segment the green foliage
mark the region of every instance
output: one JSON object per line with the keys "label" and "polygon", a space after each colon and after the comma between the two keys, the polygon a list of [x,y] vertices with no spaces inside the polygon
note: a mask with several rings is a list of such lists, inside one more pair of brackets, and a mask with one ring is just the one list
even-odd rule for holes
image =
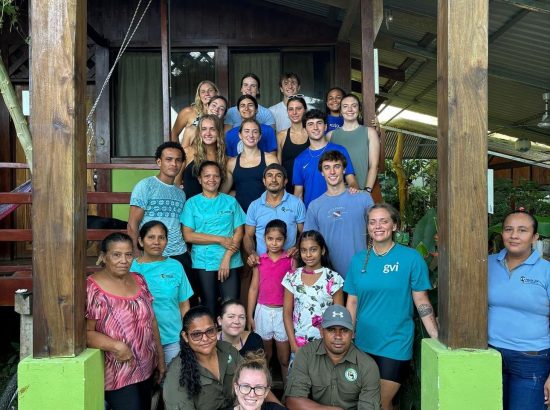
{"label": "green foliage", "polygon": [[[407,203],[402,224],[403,229],[409,228],[415,225],[428,208],[436,208],[437,198],[437,161],[433,160],[410,159],[408,160],[403,160],[403,168],[408,182],[407,195]],[[385,160],[385,172],[379,175],[379,180],[384,200],[399,209],[398,187],[397,176],[391,160]]]}
{"label": "green foliage", "polygon": [[15,4],[15,0],[0,0],[0,30],[2,30],[4,26],[5,20],[9,25],[9,31],[16,25],[18,21],[17,19],[19,11],[19,7]]}
{"label": "green foliage", "polygon": [[10,345],[13,350],[6,359],[0,360],[0,394],[3,392],[6,386],[12,375],[16,373],[19,359],[19,343],[11,342]]}
{"label": "green foliage", "polygon": [[494,181],[494,213],[491,218],[490,225],[502,223],[506,214],[513,210],[522,207],[527,211],[535,215],[540,216],[550,217],[550,202],[544,197],[548,194],[541,190],[538,184],[532,181],[521,181],[517,186],[513,186],[512,180],[496,178]]}

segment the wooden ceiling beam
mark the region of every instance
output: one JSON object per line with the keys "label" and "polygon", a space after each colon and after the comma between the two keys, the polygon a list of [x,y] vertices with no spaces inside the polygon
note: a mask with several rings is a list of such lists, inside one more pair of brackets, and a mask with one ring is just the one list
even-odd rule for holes
{"label": "wooden ceiling beam", "polygon": [[550,1],[546,0],[498,0],[502,3],[506,3],[525,9],[536,12],[546,13],[550,13]]}

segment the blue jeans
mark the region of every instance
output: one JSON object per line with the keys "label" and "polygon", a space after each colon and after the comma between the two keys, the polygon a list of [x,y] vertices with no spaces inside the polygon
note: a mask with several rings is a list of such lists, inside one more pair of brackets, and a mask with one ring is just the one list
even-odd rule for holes
{"label": "blue jeans", "polygon": [[179,342],[173,342],[175,343],[171,343],[163,345],[164,357],[165,363],[167,367],[173,359],[179,354],[180,350],[180,346]]}
{"label": "blue jeans", "polygon": [[538,352],[525,352],[493,347],[500,352],[502,357],[503,377],[503,398],[504,410],[545,410],[548,408],[544,404],[544,385],[550,373],[550,349],[543,350]]}

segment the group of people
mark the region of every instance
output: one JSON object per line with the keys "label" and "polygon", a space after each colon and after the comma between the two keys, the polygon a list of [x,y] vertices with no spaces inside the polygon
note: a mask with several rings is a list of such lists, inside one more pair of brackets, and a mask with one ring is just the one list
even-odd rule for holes
{"label": "group of people", "polygon": [[[431,288],[427,265],[418,252],[395,242],[394,234],[398,226],[398,213],[390,204],[374,204],[370,193],[375,183],[380,147],[375,129],[359,124],[361,106],[357,97],[335,87],[327,93],[327,114],[316,109],[308,110],[304,96],[298,95],[300,79],[293,73],[282,75],[280,85],[287,117],[279,104],[268,109],[257,104],[260,80],[251,72],[242,77],[240,98],[222,123],[228,104],[211,81],[199,83],[195,104],[179,113],[169,142],[159,145],[155,155],[160,174],[140,181],[132,192],[127,234],[112,234],[103,241],[100,259],[105,268],[88,278],[87,324],[89,346],[105,350],[106,400],[112,409],[148,409],[154,377],[162,381],[166,409],[280,409],[283,405],[271,391],[271,375],[268,367],[275,349],[285,388],[285,405],[290,409],[325,408],[392,410],[392,402],[407,374],[412,354],[414,328],[413,313],[415,307],[430,337],[438,338],[438,325],[427,292]],[[490,304],[490,342],[497,349],[512,349],[518,345],[502,343],[500,337],[491,340],[491,308]],[[536,359],[543,357],[538,348],[546,343],[539,328]],[[508,273],[523,263],[513,264],[500,263]],[[275,134],[272,125],[288,127]],[[546,301],[546,330],[548,334],[548,297]],[[507,334],[505,325],[494,327]]]}

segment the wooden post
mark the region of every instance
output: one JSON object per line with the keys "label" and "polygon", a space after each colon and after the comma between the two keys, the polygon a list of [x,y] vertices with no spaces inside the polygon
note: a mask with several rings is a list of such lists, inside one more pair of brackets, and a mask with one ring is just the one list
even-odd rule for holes
{"label": "wooden post", "polygon": [[370,125],[375,118],[376,113],[375,109],[374,78],[374,53],[373,49],[374,39],[374,11],[373,0],[361,0],[360,7],[361,20],[362,52],[361,66],[362,76],[362,87],[363,113],[364,123]]}
{"label": "wooden post", "polygon": [[171,139],[170,134],[171,129],[170,110],[171,112],[170,101],[171,94],[170,85],[170,61],[169,38],[168,15],[168,9],[167,0],[160,0],[160,26],[161,34],[160,32],[161,41],[162,91],[163,123],[163,140],[168,141]]}
{"label": "wooden post", "polygon": [[85,0],[33,0],[30,4],[30,12],[32,32],[31,57],[31,129],[33,137],[33,151],[37,154],[34,162],[32,222],[33,230],[33,278],[34,296],[33,357],[48,357],[77,356],[86,346],[86,338],[84,312],[85,306],[85,284],[86,172],[85,89],[86,79],[86,17],[87,5]]}
{"label": "wooden post", "polygon": [[453,0],[439,0],[437,44],[438,48],[437,68],[438,72],[438,151],[439,173],[438,191],[439,263],[439,304],[440,340],[450,348],[487,348],[487,183],[486,179],[487,161],[487,78],[488,56],[488,0],[457,1]]}
{"label": "wooden post", "polygon": [[336,43],[335,50],[335,66],[334,85],[346,90],[346,92],[350,92],[351,84],[351,61],[350,46],[349,42],[340,42],[340,41]]}

